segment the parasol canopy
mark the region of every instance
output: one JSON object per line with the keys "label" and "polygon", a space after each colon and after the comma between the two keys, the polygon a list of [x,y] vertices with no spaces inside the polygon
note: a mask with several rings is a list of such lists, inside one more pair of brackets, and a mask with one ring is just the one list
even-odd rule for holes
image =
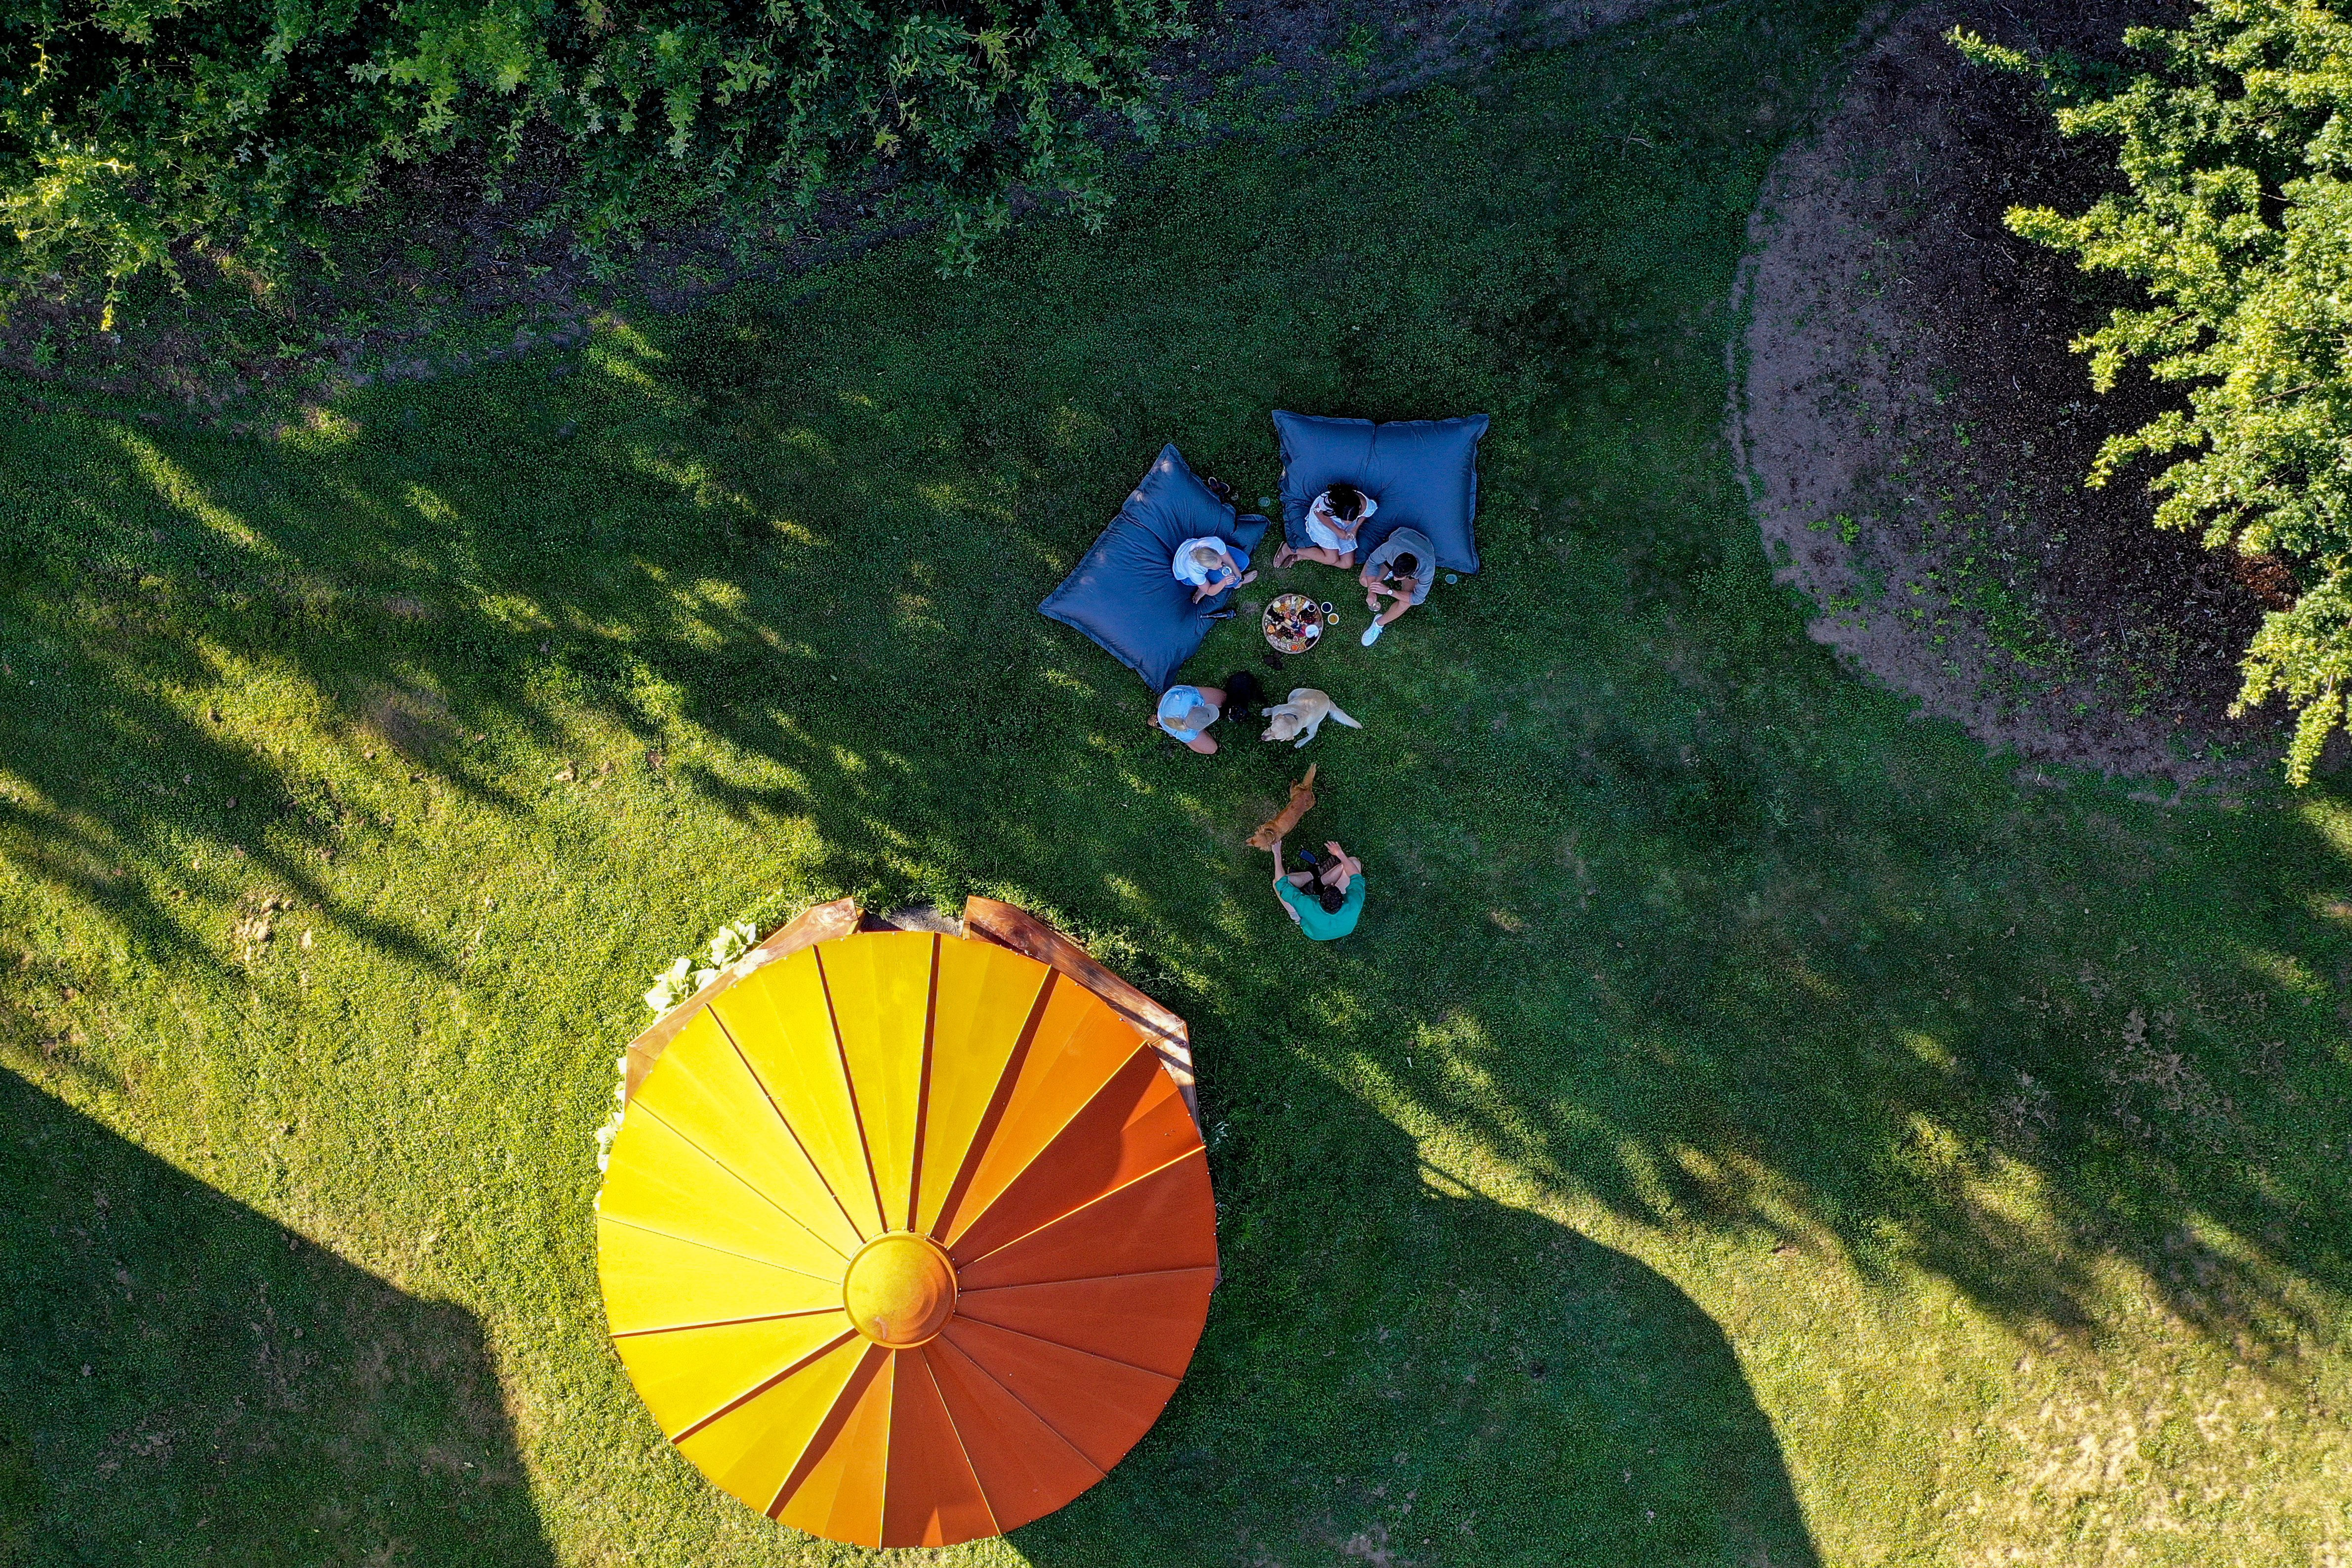
{"label": "parasol canopy", "polygon": [[666,1436],[719,1487],[772,1517],[818,1535],[863,1545],[938,1545],[1003,1532],[1062,1506],[1107,1473],[1154,1422],[1192,1354],[1215,1276],[1213,1207],[1202,1140],[1175,1083],[1142,1037],[1096,994],[1033,958],[982,941],[918,932],[870,932],[821,943],[758,970],[710,998],[671,1042],[630,1100],[598,1204],[599,1265],[610,1330],[629,1375]]}

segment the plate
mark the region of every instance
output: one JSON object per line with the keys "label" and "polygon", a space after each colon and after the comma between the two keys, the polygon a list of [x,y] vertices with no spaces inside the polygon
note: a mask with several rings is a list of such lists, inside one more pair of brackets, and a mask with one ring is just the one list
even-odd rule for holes
{"label": "plate", "polygon": [[1264,634],[1271,646],[1286,654],[1307,652],[1318,643],[1324,628],[1324,617],[1318,604],[1306,594],[1292,592],[1279,595],[1267,604],[1262,621]]}

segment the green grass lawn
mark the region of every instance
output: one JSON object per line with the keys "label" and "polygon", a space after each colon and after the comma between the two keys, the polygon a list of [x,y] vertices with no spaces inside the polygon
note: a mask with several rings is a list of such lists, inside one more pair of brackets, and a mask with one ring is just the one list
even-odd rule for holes
{"label": "green grass lawn", "polygon": [[[2047,789],[1834,668],[1769,574],[1720,438],[1728,290],[1759,177],[1835,62],[1858,7],[1749,1],[1336,120],[1139,166],[1105,236],[1040,225],[1002,243],[977,280],[940,282],[921,241],[692,318],[609,328],[583,354],[370,397],[266,444],[18,408],[0,437],[0,1560],[45,1564],[809,1564],[864,1557],[766,1524],[670,1452],[602,1339],[590,1218],[595,1130],[652,972],[720,925],[850,893],[875,908],[984,892],[1046,914],[1194,1023],[1226,1270],[1193,1370],[1157,1428],[1104,1485],[1017,1536],[940,1558],[1044,1564],[2329,1563],[2352,1551],[2346,1018],[2352,1015],[2352,810],[2338,791],[2169,808],[2093,779]],[[1351,634],[1291,667],[1365,722],[1298,754],[1232,734],[1213,759],[1155,742],[1139,682],[1034,610],[1167,439],[1254,497],[1275,490],[1274,406],[1393,418],[1489,411],[1478,526],[1486,565],[1364,651]],[[1360,933],[1327,948],[1297,938],[1240,840],[1309,758],[1330,785],[1311,825],[1364,855],[1371,893]],[[1254,650],[1234,621],[1191,668],[1212,680]],[[1288,573],[1352,609],[1338,573]]]}

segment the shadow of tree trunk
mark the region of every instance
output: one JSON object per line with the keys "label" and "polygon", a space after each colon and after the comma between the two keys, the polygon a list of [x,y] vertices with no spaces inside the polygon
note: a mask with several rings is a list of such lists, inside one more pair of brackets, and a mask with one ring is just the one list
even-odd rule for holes
{"label": "shadow of tree trunk", "polygon": [[552,1568],[489,1356],[476,1320],[454,1305],[416,1299],[186,1176],[7,1072],[0,1072],[0,1297],[10,1308],[0,1360],[0,1564],[399,1564],[403,1568]]}
{"label": "shadow of tree trunk", "polygon": [[[1272,1200],[1321,1218],[1320,1246],[1253,1246],[1254,1225],[1228,1228],[1225,1275],[1192,1368],[1159,1427],[1103,1484],[1014,1538],[1035,1568],[1177,1561],[1406,1565],[1442,1562],[1541,1565],[1730,1564],[1815,1568],[1820,1561],[1772,1431],[1723,1332],[1679,1287],[1638,1260],[1546,1218],[1490,1201],[1419,1159],[1405,1134],[1337,1095],[1317,1103],[1318,1117],[1349,1124],[1319,1145],[1320,1177]],[[1231,1523],[1223,1541],[1196,1538],[1203,1515]],[[1286,1238],[1309,1232],[1296,1217],[1270,1227]]]}

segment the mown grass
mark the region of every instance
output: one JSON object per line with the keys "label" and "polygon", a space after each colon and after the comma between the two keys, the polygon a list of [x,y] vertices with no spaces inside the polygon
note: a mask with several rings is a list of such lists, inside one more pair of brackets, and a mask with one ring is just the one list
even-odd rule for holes
{"label": "mown grass", "polygon": [[[2347,1538],[2344,1159],[2352,812],[2334,792],[2168,808],[2093,780],[2047,789],[1833,669],[1769,577],[1719,438],[1727,295],[1756,182],[1852,26],[1852,6],[1748,5],[1503,68],[1484,82],[1138,171],[1109,235],[1019,235],[977,281],[940,283],[919,244],[688,319],[606,329],[578,359],[369,398],[269,444],[25,412],[0,431],[0,1051],[5,1051],[0,1536],[27,1563],[814,1563],[858,1557],[759,1521],[668,1452],[601,1340],[589,1219],[594,1130],[650,972],[725,921],[852,892],[874,907],[985,892],[1044,912],[1194,1020],[1227,1270],[1199,1357],[1161,1424],[1106,1484],[1013,1539],[947,1557],[1046,1564],[2321,1562]],[[1270,406],[1400,417],[1487,410],[1479,577],[1441,591],[1368,653],[1348,637],[1294,668],[1367,723],[1299,755],[1236,737],[1207,760],[1154,742],[1133,677],[1034,609],[1167,438],[1254,497],[1275,488]],[[1324,948],[1297,939],[1239,841],[1309,757],[1332,786],[1313,823],[1365,855],[1371,902],[1358,936]],[[1234,622],[1196,666],[1213,677],[1253,650]]]}

